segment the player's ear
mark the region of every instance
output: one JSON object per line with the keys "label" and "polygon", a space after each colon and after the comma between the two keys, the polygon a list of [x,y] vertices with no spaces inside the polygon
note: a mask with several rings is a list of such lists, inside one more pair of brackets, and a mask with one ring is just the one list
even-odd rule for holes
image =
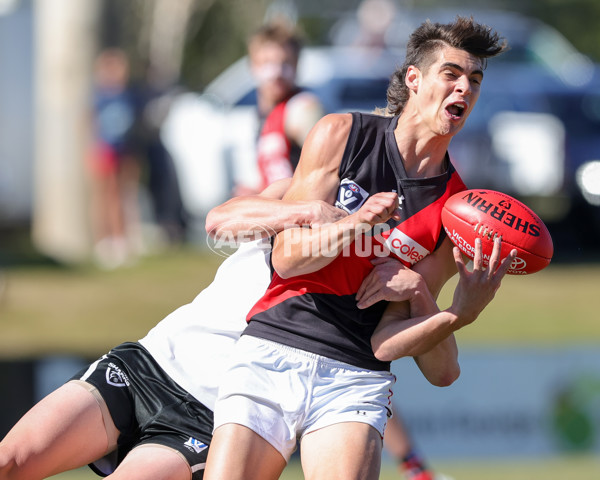
{"label": "player's ear", "polygon": [[420,82],[421,74],[419,69],[416,66],[412,65],[408,67],[407,72],[405,78],[405,83],[409,89],[416,93]]}

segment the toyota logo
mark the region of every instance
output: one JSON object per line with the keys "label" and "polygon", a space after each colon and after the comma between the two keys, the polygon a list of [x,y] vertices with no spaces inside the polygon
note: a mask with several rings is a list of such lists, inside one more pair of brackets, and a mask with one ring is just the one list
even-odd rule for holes
{"label": "toyota logo", "polygon": [[512,262],[510,268],[512,270],[521,270],[525,269],[527,264],[525,260],[519,257],[515,257],[515,258]]}

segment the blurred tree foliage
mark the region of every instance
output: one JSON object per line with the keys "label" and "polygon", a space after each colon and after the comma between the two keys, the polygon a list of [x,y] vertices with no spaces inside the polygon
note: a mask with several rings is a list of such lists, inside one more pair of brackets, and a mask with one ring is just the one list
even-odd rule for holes
{"label": "blurred tree foliage", "polygon": [[427,6],[443,6],[447,8],[453,6],[468,7],[472,6],[477,9],[487,8],[501,10],[510,10],[537,18],[558,30],[563,35],[581,52],[596,61],[600,61],[600,2],[596,0],[446,0],[416,0],[410,3],[417,4],[422,7]]}
{"label": "blurred tree foliage", "polygon": [[536,17],[554,27],[560,32],[581,52],[589,56],[595,61],[600,61],[600,2],[596,0],[542,0],[526,2],[520,2],[515,0],[511,2],[516,10],[520,3],[526,3],[521,6],[523,12]]}
{"label": "blurred tree foliage", "polygon": [[[228,66],[246,53],[246,39],[265,19],[277,12],[296,18],[308,44],[328,43],[328,29],[342,14],[355,10],[362,0],[227,0],[184,0],[190,6],[182,15],[187,17],[179,19],[181,31],[172,32],[176,39],[163,37],[162,41],[180,42],[177,63],[176,81],[185,87],[199,91]],[[488,7],[494,9],[511,10],[536,17],[556,28],[579,50],[596,61],[600,60],[600,2],[593,0],[421,0],[395,0],[399,8],[422,7],[471,7],[478,10]],[[119,45],[129,52],[134,66],[134,74],[144,75],[152,63],[152,34],[170,19],[158,10],[157,5],[162,2],[162,8],[182,9],[180,0],[103,0],[104,8],[102,23],[101,45]]]}
{"label": "blurred tree foliage", "polygon": [[126,50],[132,60],[133,72],[138,79],[146,76],[150,68],[157,68],[153,58],[152,39],[159,29],[163,42],[173,42],[173,37],[181,38],[180,51],[181,59],[176,81],[189,88],[199,90],[231,63],[245,54],[245,42],[248,35],[262,23],[270,0],[186,0],[189,6],[184,13],[186,18],[179,18],[179,28],[185,31],[170,31],[163,26],[170,21],[164,13],[164,9],[175,11],[181,7],[179,0],[103,0],[103,15],[101,21],[100,47],[118,46]]}

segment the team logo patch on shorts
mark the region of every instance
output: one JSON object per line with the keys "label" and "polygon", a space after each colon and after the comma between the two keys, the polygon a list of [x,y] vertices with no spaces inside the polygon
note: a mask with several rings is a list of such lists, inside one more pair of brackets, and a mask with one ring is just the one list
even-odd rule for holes
{"label": "team logo patch on shorts", "polygon": [[348,179],[343,179],[340,183],[337,199],[335,203],[335,207],[342,209],[350,214],[354,213],[361,207],[368,197],[369,193],[352,180]]}
{"label": "team logo patch on shorts", "polygon": [[106,370],[106,382],[110,385],[117,387],[124,387],[129,386],[129,380],[126,374],[117,366],[113,363],[109,363],[108,367]]}
{"label": "team logo patch on shorts", "polygon": [[194,452],[198,454],[207,448],[208,448],[208,446],[202,442],[193,438],[194,437],[190,437],[184,444],[185,447],[189,450]]}

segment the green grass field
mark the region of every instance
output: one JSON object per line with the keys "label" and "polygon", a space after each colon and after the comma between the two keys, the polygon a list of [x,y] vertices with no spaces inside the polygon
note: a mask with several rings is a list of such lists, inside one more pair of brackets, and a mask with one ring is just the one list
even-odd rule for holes
{"label": "green grass field", "polygon": [[[456,462],[435,464],[437,471],[456,480],[570,480],[577,479],[594,480],[600,477],[600,460],[590,456],[584,457],[567,457],[545,460],[510,461],[498,461]],[[99,478],[86,467],[78,470],[51,477],[54,480],[91,480]],[[298,463],[292,461],[279,479],[284,480],[303,480],[302,472]],[[392,465],[384,465],[379,480],[400,480],[403,478]]]}
{"label": "green grass field", "polygon": [[[72,353],[92,358],[124,340],[136,340],[174,308],[190,301],[212,278],[222,258],[187,247],[180,250],[146,258],[130,268],[107,272],[90,267],[71,269],[46,264],[6,267],[0,274],[0,356],[7,359],[58,353]],[[457,334],[460,346],[537,345],[548,346],[600,343],[600,264],[584,265],[554,265],[530,277],[507,277],[493,302],[478,321]],[[437,470],[457,480],[563,480],[567,478],[600,478],[600,461],[592,456],[572,457],[566,456],[547,460],[491,461],[432,462]],[[56,480],[81,480],[97,478],[88,468],[51,477]],[[282,476],[282,480],[298,480],[303,478],[298,465],[292,464]],[[446,306],[451,302],[454,278],[442,293],[439,305]],[[381,476],[383,480],[401,478],[392,465],[385,465]]]}
{"label": "green grass field", "polygon": [[[69,269],[48,265],[6,268],[0,280],[0,314],[2,333],[0,340],[0,356],[10,358],[60,352],[80,354],[92,357],[125,340],[135,340],[175,308],[192,300],[197,293],[211,281],[221,257],[189,248],[146,258],[129,268],[108,272],[90,268]],[[458,339],[461,345],[533,344],[547,346],[600,341],[600,264],[584,265],[551,265],[546,270],[527,277],[507,276],[495,299],[476,323],[459,332]],[[448,283],[439,300],[440,306],[449,306],[456,277]]]}

